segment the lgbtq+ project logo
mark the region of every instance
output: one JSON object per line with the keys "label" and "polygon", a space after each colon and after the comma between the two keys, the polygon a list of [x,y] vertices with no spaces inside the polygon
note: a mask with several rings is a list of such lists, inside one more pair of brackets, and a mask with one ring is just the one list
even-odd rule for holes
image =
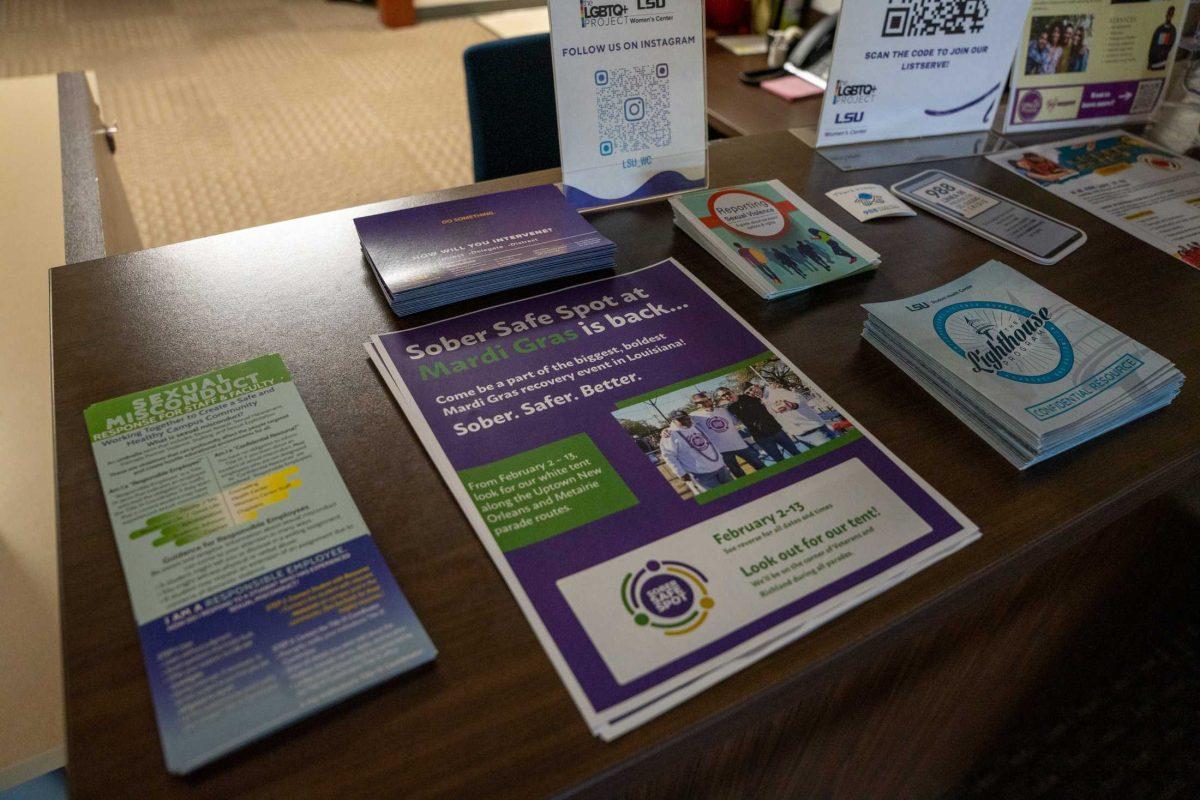
{"label": "lgbtq+ project logo", "polygon": [[625,574],[621,584],[621,594],[624,607],[638,626],[660,629],[667,637],[690,633],[703,625],[714,605],[714,601],[707,588],[707,579],[700,570],[683,562],[649,560],[640,570]]}

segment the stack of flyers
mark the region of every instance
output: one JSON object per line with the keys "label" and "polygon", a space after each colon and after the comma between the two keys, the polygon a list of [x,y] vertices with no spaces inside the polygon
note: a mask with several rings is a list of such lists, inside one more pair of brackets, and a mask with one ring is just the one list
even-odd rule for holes
{"label": "stack of flyers", "polygon": [[1180,391],[1184,377],[1171,362],[998,261],[991,261],[959,279],[925,293],[896,301],[865,305],[868,315],[863,336],[1018,468],[1023,469],[1169,404]]}
{"label": "stack of flyers", "polygon": [[364,255],[395,314],[402,316],[529,284],[613,267],[616,246],[587,223],[554,186],[543,185],[373,215],[354,220]]}
{"label": "stack of flyers", "polygon": [[[366,350],[504,579],[593,733],[607,740],[623,735],[978,539],[978,528],[890,452],[679,263],[668,259],[653,266],[372,338]],[[516,322],[537,321],[535,332]]]}
{"label": "stack of flyers", "polygon": [[676,224],[707,251],[765,299],[775,299],[850,275],[875,269],[880,263],[879,255],[824,216],[777,180],[720,189],[693,192],[670,199]]}

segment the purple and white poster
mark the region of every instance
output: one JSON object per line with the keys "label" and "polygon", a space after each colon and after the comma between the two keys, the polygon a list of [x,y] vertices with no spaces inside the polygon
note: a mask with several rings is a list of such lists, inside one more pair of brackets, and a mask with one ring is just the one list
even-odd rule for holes
{"label": "purple and white poster", "polygon": [[678,263],[670,259],[647,268],[372,339],[366,347],[518,602],[593,732],[611,740],[973,540],[979,532],[962,514],[891,454],[800,370],[774,349]]}

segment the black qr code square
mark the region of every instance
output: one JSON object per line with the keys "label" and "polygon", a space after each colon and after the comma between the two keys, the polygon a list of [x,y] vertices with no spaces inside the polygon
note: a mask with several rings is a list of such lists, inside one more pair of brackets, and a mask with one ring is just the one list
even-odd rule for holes
{"label": "black qr code square", "polygon": [[1136,91],[1130,110],[1130,114],[1145,114],[1151,112],[1154,108],[1161,88],[1163,84],[1162,80],[1141,81]]}
{"label": "black qr code square", "polygon": [[671,144],[670,92],[669,69],[665,63],[639,66],[598,70],[595,81],[597,113],[601,154],[606,156],[618,153],[629,153],[667,147]]}
{"label": "black qr code square", "polygon": [[981,32],[990,9],[987,0],[890,0],[884,15],[882,33],[884,37],[929,36],[940,34],[964,34]]}

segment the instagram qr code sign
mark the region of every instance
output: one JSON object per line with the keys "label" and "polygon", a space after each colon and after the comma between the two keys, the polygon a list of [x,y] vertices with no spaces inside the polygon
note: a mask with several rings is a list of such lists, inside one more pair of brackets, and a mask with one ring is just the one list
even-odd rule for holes
{"label": "instagram qr code sign", "polygon": [[671,144],[669,71],[666,64],[647,65],[603,70],[597,72],[595,82],[597,111],[600,139],[608,146],[602,147],[603,154],[628,153],[667,147]]}

